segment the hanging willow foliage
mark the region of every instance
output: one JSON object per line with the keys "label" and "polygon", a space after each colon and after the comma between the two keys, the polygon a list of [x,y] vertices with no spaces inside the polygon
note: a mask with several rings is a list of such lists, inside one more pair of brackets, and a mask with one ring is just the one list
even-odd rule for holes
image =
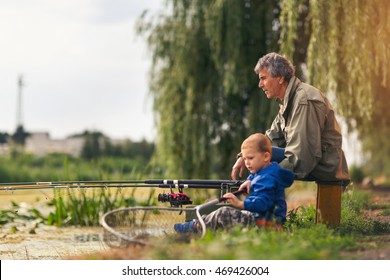
{"label": "hanging willow foliage", "polygon": [[153,57],[153,66],[151,72],[151,90],[154,100],[154,108],[158,131],[157,156],[167,169],[167,176],[192,178],[196,177],[209,178],[212,172],[219,177],[228,175],[234,160],[234,155],[239,151],[241,142],[248,133],[258,130],[265,130],[273,119],[276,106],[268,101],[257,87],[258,80],[253,70],[258,58],[270,50],[276,51],[278,33],[272,28],[278,18],[278,7],[276,1],[227,0],[193,1],[166,0],[168,9],[156,16],[149,18],[145,13],[138,22],[138,32],[146,37]]}
{"label": "hanging willow foliage", "polygon": [[390,73],[388,65],[390,56],[390,1],[381,0],[283,0],[281,6],[281,34],[289,34],[280,37],[281,50],[291,55],[296,53],[300,38],[296,35],[302,27],[297,20],[301,14],[301,10],[292,7],[304,6],[309,12],[304,20],[309,23],[310,39],[307,51],[308,81],[329,94],[333,94],[336,100],[336,107],[339,113],[344,116],[351,129],[357,130],[366,150],[372,154],[382,154],[372,158],[372,163],[382,166],[381,171],[390,158],[390,145],[388,141],[390,133],[387,128],[390,124],[390,113],[388,109],[390,104]]}

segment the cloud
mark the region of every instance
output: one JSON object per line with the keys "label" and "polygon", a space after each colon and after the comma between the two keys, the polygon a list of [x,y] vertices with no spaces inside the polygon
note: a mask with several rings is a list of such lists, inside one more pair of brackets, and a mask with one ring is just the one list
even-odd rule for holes
{"label": "cloud", "polygon": [[24,74],[26,85],[23,91],[24,126],[29,130],[46,130],[56,137],[61,137],[87,129],[97,128],[112,137],[153,138],[154,132],[150,102],[146,102],[148,89],[147,82],[147,73],[150,62],[145,42],[140,38],[136,39],[134,32],[134,22],[143,10],[162,2],[157,0],[141,1],[118,1],[33,0],[29,1],[1,1],[0,7],[0,43],[2,47],[0,53],[0,96],[2,105],[0,131],[13,132],[16,122],[16,108],[17,78],[19,74]]}

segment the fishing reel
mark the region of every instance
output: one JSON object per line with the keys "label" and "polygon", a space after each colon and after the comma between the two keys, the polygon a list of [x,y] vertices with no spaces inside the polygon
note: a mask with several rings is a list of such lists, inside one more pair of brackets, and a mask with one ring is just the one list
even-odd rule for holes
{"label": "fishing reel", "polygon": [[161,202],[169,202],[172,208],[173,207],[182,207],[182,205],[192,204],[192,201],[188,195],[184,193],[169,193],[167,194],[158,194],[158,201]]}

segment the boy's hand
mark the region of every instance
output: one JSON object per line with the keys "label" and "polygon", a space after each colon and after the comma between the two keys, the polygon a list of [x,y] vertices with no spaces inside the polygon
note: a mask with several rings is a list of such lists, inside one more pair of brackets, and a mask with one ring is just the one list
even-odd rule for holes
{"label": "boy's hand", "polygon": [[232,193],[227,193],[222,197],[226,198],[227,202],[231,204],[233,206],[238,208],[239,209],[244,209],[244,202],[242,201],[236,196]]}
{"label": "boy's hand", "polygon": [[251,181],[250,180],[246,180],[245,182],[241,184],[238,190],[239,191],[246,191],[249,195],[250,189],[250,185]]}

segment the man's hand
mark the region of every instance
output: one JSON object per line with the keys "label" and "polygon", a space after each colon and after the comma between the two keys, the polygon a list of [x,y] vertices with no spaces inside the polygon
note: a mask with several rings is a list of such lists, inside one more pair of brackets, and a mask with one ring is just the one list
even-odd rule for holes
{"label": "man's hand", "polygon": [[242,177],[243,173],[245,169],[245,163],[242,157],[239,157],[236,162],[232,168],[231,176],[233,180],[237,180],[237,175],[238,173],[239,177]]}

